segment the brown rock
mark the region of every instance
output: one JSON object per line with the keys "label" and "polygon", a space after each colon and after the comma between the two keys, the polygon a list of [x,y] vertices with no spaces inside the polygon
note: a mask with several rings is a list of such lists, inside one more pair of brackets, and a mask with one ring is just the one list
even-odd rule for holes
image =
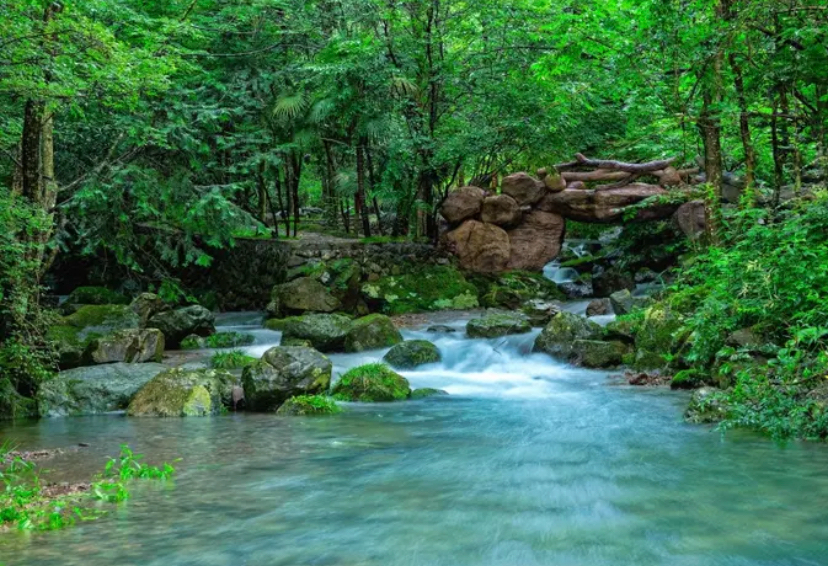
{"label": "brown rock", "polygon": [[459,227],[445,235],[445,241],[447,245],[458,257],[462,268],[479,273],[496,273],[504,271],[508,268],[511,247],[509,236],[503,229],[495,225],[473,220],[468,220]]}
{"label": "brown rock", "polygon": [[704,202],[700,200],[696,200],[684,204],[680,206],[673,216],[674,220],[680,229],[690,240],[695,241],[702,237],[706,231],[706,218]]}
{"label": "brown rock", "polygon": [[546,192],[545,184],[537,179],[524,172],[521,172],[505,177],[502,182],[501,189],[502,193],[510,196],[515,199],[520,206],[536,204],[544,195]]}
{"label": "brown rock", "polygon": [[450,193],[442,205],[441,212],[442,216],[449,222],[453,224],[457,224],[471,218],[476,216],[480,213],[485,195],[485,191],[479,188],[470,186],[458,189]]}
{"label": "brown rock", "polygon": [[589,303],[586,310],[586,313],[588,317],[607,315],[610,311],[610,307],[608,299],[595,299]]}
{"label": "brown rock", "polygon": [[557,214],[538,211],[534,211],[525,215],[522,224],[508,233],[511,244],[511,255],[508,267],[512,269],[539,271],[547,264],[556,258],[560,252],[565,230],[565,220]]}
{"label": "brown rock", "polygon": [[[615,189],[593,190],[583,190],[568,188],[560,193],[549,193],[538,204],[538,210],[559,214],[565,218],[584,222],[609,223],[620,221],[624,218],[624,208],[636,204],[650,197],[668,193],[664,189],[658,186],[638,183]],[[653,220],[667,218],[675,211],[676,207],[672,205],[656,205],[637,213],[635,220]]]}
{"label": "brown rock", "polygon": [[522,216],[521,210],[516,201],[511,197],[507,195],[498,195],[496,196],[486,197],[483,202],[481,214],[481,220],[486,223],[490,223],[500,226],[511,226],[519,223]]}

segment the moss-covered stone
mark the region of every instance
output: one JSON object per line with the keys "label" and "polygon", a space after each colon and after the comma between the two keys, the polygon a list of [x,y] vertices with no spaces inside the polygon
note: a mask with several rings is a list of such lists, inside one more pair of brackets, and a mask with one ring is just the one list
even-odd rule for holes
{"label": "moss-covered stone", "polygon": [[9,420],[33,417],[37,417],[37,405],[35,400],[22,396],[15,388],[8,378],[0,378],[0,420]]}
{"label": "moss-covered stone", "polygon": [[308,277],[301,277],[292,281],[275,286],[272,292],[271,301],[267,308],[268,315],[275,317],[283,317],[308,313],[330,313],[338,310],[342,307],[340,301],[330,293],[327,287],[314,278]]}
{"label": "moss-covered stone", "polygon": [[575,340],[572,344],[572,355],[576,363],[584,367],[596,369],[601,369],[619,366],[623,363],[624,356],[629,350],[629,346],[619,341],[611,341],[607,342],[598,340]]}
{"label": "moss-covered stone", "polygon": [[145,327],[150,318],[156,314],[171,309],[158,295],[151,293],[142,293],[133,300],[130,305],[131,310],[137,314],[139,318],[139,324],[141,328]]}
{"label": "moss-covered stone", "polygon": [[197,305],[190,306],[156,314],[149,319],[147,326],[151,328],[156,328],[162,331],[165,337],[168,347],[173,348],[179,347],[182,341],[190,335],[196,335],[206,337],[215,334],[215,315],[204,307]]}
{"label": "moss-covered stone", "polygon": [[255,337],[251,334],[235,332],[221,332],[206,337],[202,337],[194,334],[188,336],[181,342],[180,347],[182,350],[203,349],[207,348],[212,349],[229,348],[233,348],[251,345],[255,341]]}
{"label": "moss-covered stone", "polygon": [[313,344],[310,340],[293,337],[283,337],[280,342],[280,346],[285,347],[298,347],[313,348]]}
{"label": "moss-covered stone", "polygon": [[246,402],[251,410],[261,412],[271,412],[277,410],[287,399],[300,395],[311,395],[325,393],[331,384],[332,364],[328,358],[315,350],[308,348],[282,346],[267,350],[261,360],[246,367],[243,372],[242,381],[244,386]]}
{"label": "moss-covered stone", "polygon": [[137,329],[139,324],[139,317],[128,306],[120,305],[85,305],[69,316],[62,318],[61,323],[48,329],[46,338],[54,344],[59,357],[59,365],[61,369],[70,369],[90,362],[88,352],[94,341],[108,335],[123,330]]}
{"label": "moss-covered stone", "polygon": [[432,266],[411,273],[381,278],[375,282],[367,283],[362,286],[363,297],[373,311],[379,310],[388,314],[401,314],[452,309],[470,309],[479,306],[477,291],[474,285],[468,282],[460,271],[450,266]]}
{"label": "moss-covered stone", "polygon": [[347,316],[336,314],[316,314],[290,318],[284,320],[283,329],[283,339],[298,339],[310,341],[313,347],[321,352],[337,352],[344,351],[345,339],[352,326],[352,320]]}
{"label": "moss-covered stone", "polygon": [[635,333],[636,360],[635,365],[638,370],[650,370],[663,368],[666,364],[666,354],[676,354],[688,337],[682,332],[683,322],[683,317],[674,312],[666,303],[656,303],[644,311],[643,318]]}
{"label": "moss-covered stone", "polygon": [[344,347],[346,352],[359,352],[390,347],[402,342],[403,338],[400,332],[395,326],[390,318],[381,314],[372,314],[353,321],[345,338]]}
{"label": "moss-covered stone", "polygon": [[542,352],[560,358],[569,359],[573,354],[573,343],[577,340],[600,340],[603,330],[599,325],[583,317],[565,311],[555,315],[537,338],[533,348],[535,352]]}
{"label": "moss-covered stone", "polygon": [[433,343],[423,340],[410,340],[396,345],[384,356],[383,361],[397,369],[413,369],[422,365],[440,362],[442,358],[439,349]]}
{"label": "moss-covered stone", "polygon": [[392,370],[386,364],[369,364],[354,368],[345,373],[334,387],[332,392],[335,399],[346,401],[373,402],[389,402],[407,399],[411,393],[410,385],[406,379]]}
{"label": "moss-covered stone", "polygon": [[530,301],[541,301],[564,300],[565,297],[556,284],[539,273],[515,270],[494,276],[477,275],[471,279],[478,289],[481,299],[481,305],[490,308],[518,309]]}
{"label": "moss-covered stone", "polygon": [[85,354],[87,361],[97,364],[104,364],[121,362],[132,363],[160,362],[163,357],[165,345],[164,335],[158,329],[129,329],[115,332],[92,340]]}
{"label": "moss-covered stone", "polygon": [[327,415],[336,414],[342,412],[341,407],[331,398],[321,395],[302,395],[288,399],[276,412],[277,415],[288,416],[306,416]]}
{"label": "moss-covered stone", "polygon": [[279,332],[283,331],[286,323],[288,319],[282,318],[270,318],[265,321],[263,325],[266,329]]}
{"label": "moss-covered stone", "polygon": [[685,414],[685,419],[689,422],[699,424],[719,422],[727,418],[728,408],[722,397],[722,391],[708,387],[704,387],[694,392],[687,410]]}
{"label": "moss-covered stone", "polygon": [[205,416],[218,414],[232,404],[232,391],[237,382],[233,375],[225,371],[209,369],[191,370],[177,368],[168,370],[156,376],[140,389],[129,404],[127,414],[131,416],[146,417],[170,417]]}
{"label": "moss-covered stone", "polygon": [[130,303],[130,299],[122,294],[103,287],[86,286],[84,287],[79,287],[72,291],[67,298],[66,303],[74,305],[125,305]]}
{"label": "moss-covered stone", "polygon": [[435,396],[445,396],[449,394],[446,391],[438,389],[430,388],[420,388],[412,391],[411,396],[411,400],[422,399]]}
{"label": "moss-covered stone", "polygon": [[519,315],[508,313],[492,313],[480,318],[470,320],[467,324],[466,329],[467,336],[470,338],[495,338],[509,335],[520,334],[524,334],[530,332],[532,328],[529,322],[524,318]]}

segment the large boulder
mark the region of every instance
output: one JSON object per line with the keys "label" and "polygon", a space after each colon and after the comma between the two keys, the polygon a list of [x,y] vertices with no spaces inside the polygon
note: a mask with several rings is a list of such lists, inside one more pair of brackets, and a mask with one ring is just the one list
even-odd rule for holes
{"label": "large boulder", "polygon": [[346,352],[358,352],[386,348],[396,345],[403,341],[403,337],[390,318],[381,314],[371,314],[353,322],[345,338],[344,347]]}
{"label": "large boulder", "polygon": [[342,410],[333,399],[320,395],[301,395],[287,400],[276,412],[277,415],[284,416],[315,416],[336,414],[342,412]]}
{"label": "large boulder", "polygon": [[705,206],[704,201],[696,200],[681,205],[674,214],[673,218],[676,224],[684,235],[692,241],[698,240],[706,234],[707,224]]}
{"label": "large boulder", "polygon": [[409,397],[411,393],[409,382],[402,376],[398,374],[383,364],[369,364],[354,368],[345,373],[334,386],[332,392],[335,399],[346,401],[373,402],[389,402],[403,400]]}
{"label": "large boulder", "polygon": [[105,413],[125,409],[138,390],[166,369],[163,365],[155,363],[135,364],[116,363],[106,365],[78,368],[61,372],[41,385],[37,396],[38,412],[41,417],[57,417],[91,415]]}
{"label": "large boulder", "polygon": [[92,341],[86,353],[91,362],[97,364],[104,364],[121,362],[130,363],[160,362],[164,354],[165,341],[163,333],[156,329],[130,329],[115,332]]}
{"label": "large boulder", "polygon": [[[658,186],[635,183],[618,189],[586,190],[569,188],[557,193],[548,192],[538,204],[538,209],[545,212],[556,213],[567,219],[595,223],[614,223],[625,219],[625,208],[637,204],[650,197],[667,194],[666,190]],[[676,209],[676,205],[655,205],[636,213],[634,220],[653,220],[669,218]]]}
{"label": "large boulder", "polygon": [[528,206],[535,205],[546,194],[547,190],[543,182],[524,172],[520,172],[507,176],[502,180],[501,189],[502,193],[511,197],[516,201],[519,206]]}
{"label": "large boulder", "polygon": [[139,317],[126,305],[88,305],[81,307],[71,315],[63,318],[58,325],[51,327],[47,332],[47,338],[54,344],[59,356],[59,365],[61,369],[70,369],[89,362],[87,353],[93,341],[120,330],[137,329],[139,324]]}
{"label": "large boulder", "polygon": [[565,219],[557,214],[538,211],[533,211],[525,215],[521,224],[508,232],[510,244],[510,259],[508,265],[508,269],[539,271],[558,256],[561,250],[565,229]]}
{"label": "large boulder", "polygon": [[449,193],[441,208],[441,215],[451,224],[457,224],[471,218],[475,217],[480,213],[486,193],[484,190],[476,187],[463,187]]}
{"label": "large boulder", "polygon": [[589,368],[599,369],[615,367],[621,365],[624,357],[629,351],[629,346],[620,341],[582,340],[575,340],[572,344],[572,356],[576,364]]}
{"label": "large boulder", "polygon": [[483,222],[505,227],[517,225],[520,221],[522,217],[522,213],[520,207],[513,197],[503,194],[485,198],[482,205],[481,218]]}
{"label": "large boulder", "polygon": [[592,282],[593,293],[595,297],[603,298],[607,298],[618,291],[626,289],[630,291],[634,290],[636,285],[633,276],[617,269],[611,268],[593,275]]}
{"label": "large boulder", "polygon": [[519,315],[510,313],[491,313],[483,317],[470,320],[467,324],[466,329],[466,333],[469,338],[495,338],[517,334],[524,334],[530,332],[532,327],[528,321],[523,317]]}
{"label": "large boulder", "polygon": [[158,313],[150,318],[147,324],[147,328],[156,328],[164,334],[168,348],[177,348],[185,338],[191,335],[208,336],[215,333],[215,314],[198,304],[166,312]]}
{"label": "large boulder", "polygon": [[450,250],[457,255],[461,265],[464,269],[478,273],[498,273],[507,270],[511,254],[511,245],[508,233],[496,225],[472,220],[468,220],[459,227],[445,235],[445,241]]}
{"label": "large boulder", "polygon": [[271,301],[267,308],[268,314],[276,318],[313,313],[331,313],[340,309],[341,303],[322,283],[310,277],[301,277],[287,283],[275,286],[272,292]]}
{"label": "large boulder", "polygon": [[141,328],[145,328],[150,318],[159,313],[170,309],[171,307],[161,299],[158,295],[151,293],[142,293],[135,298],[129,306],[139,317],[139,324]]}
{"label": "large boulder", "polygon": [[314,349],[303,347],[279,347],[268,349],[259,361],[245,368],[242,377],[246,403],[251,410],[261,412],[274,412],[289,398],[300,395],[313,395],[325,393],[330,385],[332,370],[332,363],[327,357]]}
{"label": "large boulder", "polygon": [[439,349],[433,343],[423,340],[409,340],[396,345],[384,356],[383,361],[392,367],[398,369],[413,369],[422,365],[440,362],[442,358]]}
{"label": "large boulder", "polygon": [[237,385],[237,379],[227,371],[208,369],[191,370],[180,368],[167,370],[155,376],[140,389],[129,404],[127,411],[128,416],[145,417],[174,417],[205,416],[218,414],[226,407],[232,406],[233,390]]}
{"label": "large boulder", "polygon": [[533,350],[537,352],[542,352],[560,358],[568,359],[574,354],[573,345],[576,340],[600,340],[603,333],[601,326],[583,317],[569,312],[563,311],[553,317],[536,339]]}
{"label": "large boulder", "polygon": [[478,291],[457,268],[450,266],[429,266],[401,275],[383,277],[376,281],[365,283],[362,287],[363,299],[372,311],[380,311],[390,314],[402,314],[450,309],[467,309],[479,307]]}
{"label": "large boulder", "polygon": [[283,326],[283,339],[292,339],[305,340],[311,343],[313,347],[321,352],[339,352],[344,351],[345,339],[352,325],[352,320],[347,316],[336,314],[313,314],[285,319]]}

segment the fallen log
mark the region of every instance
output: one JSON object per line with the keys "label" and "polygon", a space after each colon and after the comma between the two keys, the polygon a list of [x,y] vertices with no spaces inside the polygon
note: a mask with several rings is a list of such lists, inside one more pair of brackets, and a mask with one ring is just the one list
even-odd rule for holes
{"label": "fallen log", "polygon": [[672,165],[676,160],[674,157],[666,160],[661,160],[638,164],[609,160],[602,160],[590,159],[582,154],[578,153],[576,159],[580,166],[615,171],[624,171],[628,173],[643,174],[666,169]]}
{"label": "fallen log", "polygon": [[569,183],[578,182],[613,181],[621,181],[631,176],[631,174],[623,171],[614,171],[599,169],[599,170],[584,172],[566,172],[562,174],[563,178]]}

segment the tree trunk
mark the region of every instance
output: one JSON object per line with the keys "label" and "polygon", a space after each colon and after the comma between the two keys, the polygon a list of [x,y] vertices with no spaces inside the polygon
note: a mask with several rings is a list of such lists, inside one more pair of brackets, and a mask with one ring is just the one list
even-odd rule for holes
{"label": "tree trunk", "polygon": [[377,228],[380,235],[384,235],[384,231],[383,226],[379,204],[375,193],[376,187],[375,176],[372,155],[370,148],[366,147],[366,162],[368,174],[369,188],[372,198],[373,205],[377,220]]}
{"label": "tree trunk", "polygon": [[360,139],[356,149],[357,189],[355,197],[355,209],[361,220],[364,237],[370,237],[370,222],[368,210],[365,197],[365,158],[364,139]]}
{"label": "tree trunk", "polygon": [[745,160],[745,191],[752,195],[755,183],[756,153],[753,144],[751,130],[749,121],[742,69],[735,54],[729,56],[730,65],[734,74],[734,84],[740,109],[740,132]]}
{"label": "tree trunk", "polygon": [[295,151],[291,152],[293,173],[292,178],[293,221],[293,236],[297,238],[298,232],[298,226],[300,215],[300,208],[299,191],[302,169],[302,163],[301,156]]}

